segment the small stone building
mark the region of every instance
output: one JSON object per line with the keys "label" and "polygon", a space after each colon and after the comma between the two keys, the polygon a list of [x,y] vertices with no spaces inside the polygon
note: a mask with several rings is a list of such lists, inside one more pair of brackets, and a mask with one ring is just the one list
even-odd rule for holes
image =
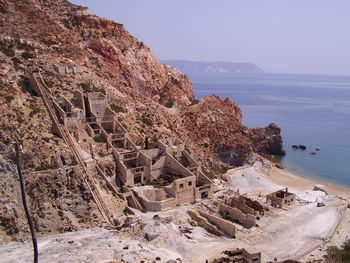
{"label": "small stone building", "polygon": [[58,63],[53,65],[55,71],[61,75],[70,74],[75,74],[82,73],[82,70],[73,64],[65,63]]}
{"label": "small stone building", "polygon": [[243,196],[233,196],[225,201],[225,203],[221,203],[219,207],[220,214],[226,219],[232,220],[237,222],[248,228],[255,226],[257,216],[264,215],[264,208],[258,201],[252,200],[250,198]]}
{"label": "small stone building", "polygon": [[266,202],[268,203],[270,202],[273,207],[283,208],[284,207],[291,205],[295,203],[295,198],[296,198],[295,194],[288,192],[288,188],[285,188],[270,194],[266,196]]}

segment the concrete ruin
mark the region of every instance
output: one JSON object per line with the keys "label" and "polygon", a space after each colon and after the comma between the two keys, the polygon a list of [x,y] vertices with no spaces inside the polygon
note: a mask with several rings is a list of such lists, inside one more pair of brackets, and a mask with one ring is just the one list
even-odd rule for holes
{"label": "concrete ruin", "polygon": [[61,75],[70,74],[75,74],[82,73],[82,69],[81,69],[73,64],[65,63],[58,63],[53,65],[55,71]]}
{"label": "concrete ruin", "polygon": [[250,228],[256,225],[256,220],[259,216],[264,215],[264,208],[258,201],[252,200],[249,198],[244,196],[238,195],[239,196],[234,196],[226,200],[225,203],[219,203],[219,209],[220,213],[223,217],[223,218],[237,222],[241,224],[247,228]]}
{"label": "concrete ruin", "polygon": [[[141,149],[134,144],[127,131],[118,120],[117,116],[108,104],[107,98],[104,94],[97,92],[84,93],[77,90],[73,98],[69,99],[60,94],[54,94],[53,102],[59,121],[73,134],[84,160],[86,167],[93,169],[97,165],[104,163],[108,157],[115,162],[116,169],[114,178],[109,178],[114,181],[116,187],[131,206],[148,211],[159,211],[179,205],[196,201],[213,196],[214,186],[212,182],[201,170],[199,165],[185,148],[184,144],[177,138],[169,138],[158,141],[156,149]],[[105,152],[104,157],[97,153],[103,151]]]}
{"label": "concrete ruin", "polygon": [[295,203],[296,195],[292,193],[288,192],[288,188],[285,188],[270,194],[266,196],[266,203],[272,203],[270,204],[274,207],[282,208],[288,206],[289,206]]}
{"label": "concrete ruin", "polygon": [[214,259],[213,263],[222,263],[227,262],[225,263],[236,262],[255,263],[260,263],[261,261],[261,253],[249,253],[246,249],[242,248],[236,248],[238,249],[231,250],[227,250],[223,252],[226,256],[218,259]]}
{"label": "concrete ruin", "polygon": [[214,215],[208,213],[197,209],[190,209],[186,212],[191,216],[192,220],[196,221],[199,226],[202,227],[211,233],[219,236],[223,236],[226,235],[230,237],[235,237],[236,230],[235,225],[231,222]]}

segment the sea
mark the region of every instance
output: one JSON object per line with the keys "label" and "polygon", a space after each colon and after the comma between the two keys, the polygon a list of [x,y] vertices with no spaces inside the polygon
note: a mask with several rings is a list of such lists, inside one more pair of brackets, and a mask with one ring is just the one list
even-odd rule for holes
{"label": "sea", "polygon": [[[250,128],[257,127],[264,127],[273,122],[278,124],[281,128],[286,155],[279,159],[283,166],[288,170],[329,183],[350,188],[350,76],[266,74],[201,73],[188,74],[195,88],[195,96],[199,99],[212,94],[216,94],[222,98],[229,98],[239,105],[243,113],[243,123]],[[306,145],[306,150],[293,149],[291,145]]]}

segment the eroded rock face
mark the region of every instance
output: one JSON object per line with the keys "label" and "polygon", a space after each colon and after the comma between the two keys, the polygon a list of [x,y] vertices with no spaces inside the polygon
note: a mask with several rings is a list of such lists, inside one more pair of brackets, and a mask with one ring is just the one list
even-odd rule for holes
{"label": "eroded rock face", "polygon": [[252,135],[252,139],[255,151],[259,153],[273,155],[285,155],[285,151],[283,149],[283,144],[281,135],[281,131],[280,127],[276,124],[275,123],[271,123],[265,128],[257,128],[251,129]]}

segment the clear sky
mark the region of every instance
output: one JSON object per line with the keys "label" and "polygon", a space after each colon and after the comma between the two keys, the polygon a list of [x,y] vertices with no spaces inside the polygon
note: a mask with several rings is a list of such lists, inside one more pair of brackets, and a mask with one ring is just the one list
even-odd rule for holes
{"label": "clear sky", "polygon": [[199,61],[253,62],[268,72],[281,73],[326,74],[350,75],[350,0],[171,0],[70,0],[74,3],[88,7],[92,13],[111,19],[123,24],[130,33],[148,45],[159,59],[181,59]]}

